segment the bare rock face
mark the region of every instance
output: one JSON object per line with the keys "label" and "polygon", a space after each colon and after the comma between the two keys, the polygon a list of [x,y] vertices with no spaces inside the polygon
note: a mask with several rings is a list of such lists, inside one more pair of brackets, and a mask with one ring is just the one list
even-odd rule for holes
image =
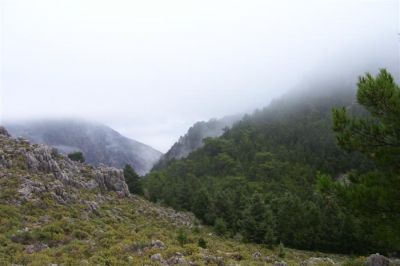
{"label": "bare rock face", "polygon": [[106,190],[115,191],[121,196],[128,196],[130,195],[129,190],[124,178],[123,171],[119,169],[110,167],[101,166],[100,165],[96,171],[95,178],[101,189]]}
{"label": "bare rock face", "polygon": [[[15,139],[11,138],[7,131],[4,127],[0,127],[0,167],[6,169],[14,170],[19,169],[25,171],[29,174],[19,178],[21,183],[20,187],[18,191],[22,200],[34,200],[42,194],[47,193],[61,204],[66,204],[75,199],[72,193],[81,189],[96,190],[100,190],[100,192],[115,191],[120,197],[128,197],[130,194],[124,179],[123,171],[115,168],[100,166],[96,168],[77,162],[71,160],[66,156],[61,154],[54,148],[44,145],[32,145],[24,139],[19,138]],[[47,178],[33,178],[36,176],[41,176]]]}
{"label": "bare rock face", "polygon": [[390,262],[390,260],[384,256],[379,254],[372,254],[367,258],[365,266],[389,266]]}

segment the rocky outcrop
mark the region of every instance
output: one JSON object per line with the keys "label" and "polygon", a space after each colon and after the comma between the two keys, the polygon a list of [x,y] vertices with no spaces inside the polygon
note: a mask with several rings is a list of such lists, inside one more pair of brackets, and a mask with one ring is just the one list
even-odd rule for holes
{"label": "rocky outcrop", "polygon": [[95,171],[95,177],[97,182],[102,190],[106,190],[117,191],[117,193],[121,196],[128,196],[130,195],[128,187],[124,179],[123,171],[119,169],[110,167],[108,167],[101,165]]}
{"label": "rocky outcrop", "polygon": [[[60,154],[56,149],[45,145],[32,145],[26,140],[21,138],[15,139],[11,138],[7,131],[4,127],[0,127],[0,168],[13,170],[22,169],[30,174],[20,178],[21,184],[18,190],[21,200],[33,200],[41,194],[48,193],[60,203],[65,204],[70,202],[74,197],[72,192],[82,189],[97,190],[101,192],[114,191],[121,197],[128,197],[130,194],[124,179],[123,171],[118,169],[102,165],[96,168],[94,168],[88,165],[73,161],[64,155]],[[46,176],[48,179],[35,179],[34,176]]]}
{"label": "rocky outcrop", "polygon": [[6,129],[2,126],[0,126],[0,135],[7,136],[5,137],[10,137],[10,135]]}
{"label": "rocky outcrop", "polygon": [[390,260],[384,256],[379,254],[372,254],[367,258],[365,266],[389,266],[390,262]]}

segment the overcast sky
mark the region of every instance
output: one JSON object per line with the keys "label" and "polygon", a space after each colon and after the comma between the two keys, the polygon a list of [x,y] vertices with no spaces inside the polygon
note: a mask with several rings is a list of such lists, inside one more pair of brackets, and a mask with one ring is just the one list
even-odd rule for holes
{"label": "overcast sky", "polygon": [[1,61],[0,119],[7,120],[52,117],[76,117],[99,121],[111,126],[125,135],[150,145],[164,152],[196,121],[249,111],[267,105],[270,100],[303,81],[317,69],[329,68],[331,64],[341,67],[373,57],[379,63],[390,58],[395,63],[399,58],[399,1],[293,1],[177,0],[113,1],[57,0],[1,0]]}

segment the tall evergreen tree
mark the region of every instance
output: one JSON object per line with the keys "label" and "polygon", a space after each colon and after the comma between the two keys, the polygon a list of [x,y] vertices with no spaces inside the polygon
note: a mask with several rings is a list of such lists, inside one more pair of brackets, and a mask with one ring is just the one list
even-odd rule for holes
{"label": "tall evergreen tree", "polygon": [[244,212],[243,219],[241,223],[245,239],[252,242],[270,244],[274,244],[276,240],[274,229],[275,225],[272,213],[271,211],[265,203],[260,193],[255,193],[252,198],[247,209]]}
{"label": "tall evergreen tree", "polygon": [[143,192],[142,187],[140,182],[140,178],[136,172],[134,170],[128,163],[124,168],[124,174],[125,182],[127,183],[130,193],[137,194],[143,194]]}
{"label": "tall evergreen tree", "polygon": [[363,223],[370,228],[369,232],[363,237],[380,251],[400,250],[400,128],[400,88],[394,81],[393,77],[385,70],[381,70],[379,74],[375,77],[369,74],[359,78],[357,96],[358,102],[369,112],[369,116],[357,117],[349,115],[346,108],[334,109],[333,114],[334,129],[338,143],[341,147],[351,152],[357,151],[364,154],[377,164],[376,170],[361,174],[353,173],[349,175],[350,185],[337,187],[341,194],[353,209],[356,215],[362,219]]}
{"label": "tall evergreen tree", "polygon": [[339,109],[333,109],[333,115],[334,129],[338,143],[340,146],[349,151],[358,151],[363,153],[374,160],[384,164],[386,168],[389,168],[396,172],[400,172],[400,88],[394,81],[393,77],[385,70],[381,70],[377,77],[374,77],[370,74],[359,78],[357,96],[358,103],[365,107],[370,114],[368,117],[356,117],[350,116],[344,107]]}

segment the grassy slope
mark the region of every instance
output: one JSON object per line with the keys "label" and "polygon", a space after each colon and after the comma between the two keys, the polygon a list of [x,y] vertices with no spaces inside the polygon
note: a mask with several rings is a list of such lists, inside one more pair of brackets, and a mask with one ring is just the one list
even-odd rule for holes
{"label": "grassy slope", "polygon": [[[186,261],[194,261],[203,266],[203,254],[210,254],[223,257],[225,262],[234,264],[238,262],[231,253],[241,254],[243,258],[239,265],[265,265],[264,263],[255,261],[252,257],[253,252],[260,251],[263,255],[276,256],[276,260],[284,260],[290,264],[297,265],[300,261],[313,256],[328,256],[338,262],[343,261],[345,257],[286,249],[284,258],[277,257],[278,250],[268,249],[259,245],[238,243],[232,240],[220,238],[210,234],[208,227],[190,227],[173,224],[173,219],[163,216],[163,209],[140,198],[118,198],[111,192],[105,203],[95,212],[88,213],[85,205],[75,204],[68,206],[63,206],[46,197],[36,202],[26,202],[19,206],[4,204],[4,200],[16,195],[17,180],[13,178],[2,178],[0,184],[2,188],[7,187],[7,192],[2,191],[0,203],[0,265],[7,265],[11,263],[35,265],[43,265],[54,263],[65,265],[85,264],[90,265],[98,264],[103,265],[135,265],[152,264],[149,257],[155,253],[161,253],[164,258],[172,257],[176,251],[185,255]],[[142,253],[137,250],[149,244],[155,239],[159,239],[165,243],[166,249],[162,250],[149,248]],[[29,255],[25,250],[26,246],[39,242],[44,243],[51,247]],[[180,229],[184,230],[188,237],[188,243],[181,246],[176,238]],[[207,241],[207,250],[203,250],[196,244],[200,236]],[[82,192],[81,198],[93,199],[96,195]]]}

